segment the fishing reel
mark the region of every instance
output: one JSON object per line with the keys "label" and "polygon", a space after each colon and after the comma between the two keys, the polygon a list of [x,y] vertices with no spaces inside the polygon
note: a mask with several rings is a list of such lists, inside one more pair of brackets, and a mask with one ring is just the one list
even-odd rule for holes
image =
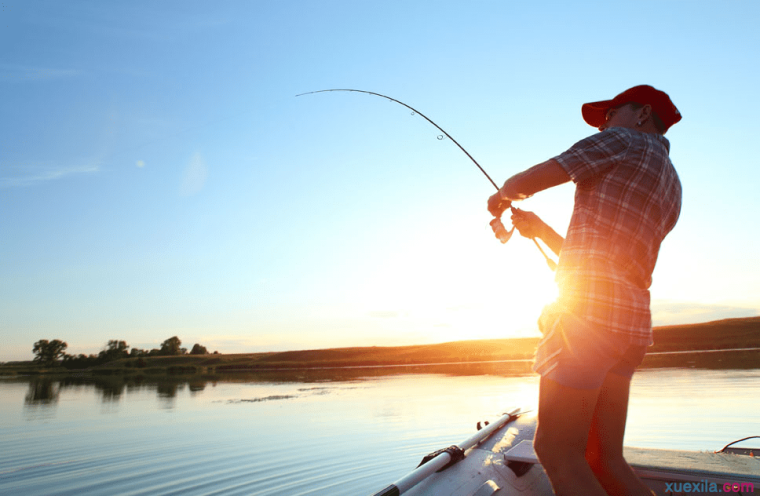
{"label": "fishing reel", "polygon": [[[495,218],[489,223],[494,233],[502,244],[506,244],[512,236],[516,228],[513,226],[511,230],[507,230],[501,221],[501,218]],[[531,238],[544,257],[548,266],[552,271],[556,271],[557,263],[548,256],[535,238]]]}

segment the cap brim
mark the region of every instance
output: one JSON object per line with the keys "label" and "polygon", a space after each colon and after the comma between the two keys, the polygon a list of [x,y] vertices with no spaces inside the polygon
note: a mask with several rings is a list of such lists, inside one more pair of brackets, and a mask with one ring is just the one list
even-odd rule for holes
{"label": "cap brim", "polygon": [[606,120],[607,111],[612,107],[613,100],[602,101],[587,103],[582,105],[582,114],[584,121],[593,127],[597,128],[601,126]]}

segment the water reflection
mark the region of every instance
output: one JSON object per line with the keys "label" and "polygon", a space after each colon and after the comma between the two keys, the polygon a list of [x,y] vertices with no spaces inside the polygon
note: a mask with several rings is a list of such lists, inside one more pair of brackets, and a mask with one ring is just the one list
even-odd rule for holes
{"label": "water reflection", "polygon": [[166,399],[176,398],[178,391],[184,390],[184,384],[177,381],[161,381],[156,384],[156,388],[157,392],[159,398]]}
{"label": "water reflection", "polygon": [[[164,407],[171,408],[178,394],[187,389],[193,396],[202,394],[208,385],[215,387],[218,382],[233,383],[270,383],[287,384],[291,383],[312,384],[359,381],[380,377],[422,373],[464,377],[481,375],[516,376],[530,373],[530,361],[472,363],[464,364],[439,364],[408,366],[276,370],[197,376],[166,375],[158,376],[132,375],[89,375],[85,374],[60,377],[9,378],[10,382],[28,383],[28,391],[23,402],[28,406],[52,407],[57,403],[62,392],[92,387],[104,404],[118,403],[126,394],[153,390]],[[300,395],[329,394],[329,387],[303,387],[298,390]],[[256,397],[250,401],[262,401]]]}
{"label": "water reflection", "polygon": [[[24,400],[26,406],[54,407],[65,390],[93,387],[104,404],[118,403],[127,393],[134,393],[154,391],[163,408],[174,409],[176,396],[187,388],[192,396],[202,395],[207,386],[215,387],[218,383],[317,384],[317,386],[299,388],[297,394],[301,396],[329,393],[329,388],[318,386],[322,383],[362,381],[382,377],[415,374],[433,374],[453,377],[490,376],[507,377],[532,376],[531,360],[512,360],[506,361],[398,366],[296,369],[282,370],[259,370],[241,369],[232,373],[201,375],[90,375],[86,374],[61,377],[16,378],[9,380],[28,383],[28,390]],[[691,355],[687,368],[721,369],[748,369],[757,364],[757,350],[735,353],[707,353]],[[646,357],[650,367],[663,366],[667,360],[674,360],[671,356],[654,355]],[[261,396],[246,401],[267,401],[273,398]]]}
{"label": "water reflection", "polygon": [[94,386],[100,392],[102,401],[105,402],[118,402],[121,398],[122,394],[126,387],[126,383],[123,382],[117,383],[110,381],[106,383],[95,383]]}
{"label": "water reflection", "polygon": [[51,378],[35,378],[29,382],[28,392],[25,397],[25,406],[48,406],[55,405],[58,401],[61,387],[59,382],[55,381]]}
{"label": "water reflection", "polygon": [[191,379],[188,381],[189,391],[193,394],[201,392],[205,389],[207,381],[202,379]]}

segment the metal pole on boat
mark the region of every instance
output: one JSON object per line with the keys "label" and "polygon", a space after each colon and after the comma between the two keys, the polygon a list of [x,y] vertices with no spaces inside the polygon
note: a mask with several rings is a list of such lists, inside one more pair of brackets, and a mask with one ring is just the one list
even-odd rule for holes
{"label": "metal pole on boat", "polygon": [[[451,460],[451,455],[444,452],[382,490],[372,496],[400,496],[413,487],[428,477],[448,464]],[[463,442],[457,445],[463,452],[475,446],[489,437],[495,431],[508,422],[512,420],[520,413],[520,409],[518,408],[504,414],[500,419],[490,424],[467,439]]]}

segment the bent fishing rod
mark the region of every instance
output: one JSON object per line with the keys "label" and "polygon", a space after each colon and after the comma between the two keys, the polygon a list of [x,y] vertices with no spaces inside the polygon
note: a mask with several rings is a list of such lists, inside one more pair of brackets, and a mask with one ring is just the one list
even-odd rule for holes
{"label": "bent fishing rod", "polygon": [[[385,95],[370,91],[354,89],[326,89],[297,94],[296,97],[320,93],[331,92],[353,92],[362,93],[379,97],[386,99],[410,109],[414,114],[418,114],[439,130],[449,139],[472,161],[495,188],[499,192],[499,187],[481,166],[464,147],[457,142],[452,136],[437,124],[424,114],[411,106],[398,100]],[[515,227],[507,232],[499,218],[495,218],[491,223],[491,225],[501,242],[506,243],[513,234]],[[555,271],[556,267],[556,263],[548,256],[535,238],[531,238],[545,259],[550,269]],[[515,208],[510,205],[510,209],[515,213]]]}

